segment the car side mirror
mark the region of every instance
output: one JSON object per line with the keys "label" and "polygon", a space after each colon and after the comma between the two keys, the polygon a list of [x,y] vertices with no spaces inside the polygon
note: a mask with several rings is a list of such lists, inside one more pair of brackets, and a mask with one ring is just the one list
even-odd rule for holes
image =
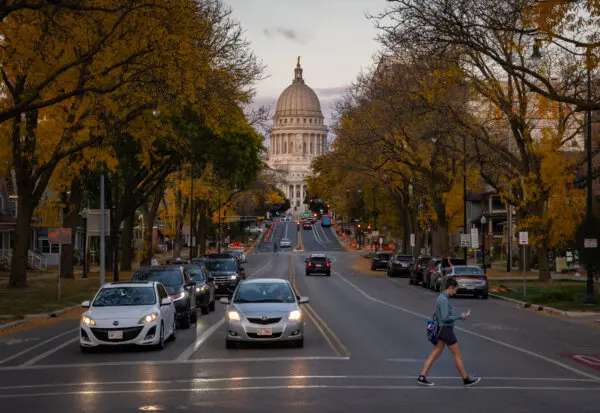
{"label": "car side mirror", "polygon": [[189,283],[185,286],[192,287],[194,287],[198,284],[194,281],[193,281]]}
{"label": "car side mirror", "polygon": [[173,301],[169,298],[163,298],[161,302],[161,306],[169,306],[172,302]]}
{"label": "car side mirror", "polygon": [[231,302],[230,301],[228,297],[224,297],[220,298],[220,303],[223,304],[227,305]]}
{"label": "car side mirror", "polygon": [[81,303],[81,307],[84,308],[90,308],[90,301],[88,300],[89,301],[85,301]]}
{"label": "car side mirror", "polygon": [[310,302],[310,301],[309,297],[299,297],[298,299],[298,303],[301,304],[306,304]]}

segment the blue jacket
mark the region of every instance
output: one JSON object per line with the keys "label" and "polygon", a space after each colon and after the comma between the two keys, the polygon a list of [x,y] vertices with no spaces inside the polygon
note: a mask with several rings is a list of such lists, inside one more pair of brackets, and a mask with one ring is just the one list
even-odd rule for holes
{"label": "blue jacket", "polygon": [[439,325],[452,327],[455,321],[461,319],[461,315],[456,313],[453,307],[450,303],[448,293],[444,291],[437,297],[436,304],[435,315],[439,324]]}

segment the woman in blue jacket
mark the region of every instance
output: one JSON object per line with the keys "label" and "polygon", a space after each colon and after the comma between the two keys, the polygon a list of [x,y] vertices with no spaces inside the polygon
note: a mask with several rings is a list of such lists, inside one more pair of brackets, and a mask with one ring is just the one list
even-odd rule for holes
{"label": "woman in blue jacket", "polygon": [[455,279],[451,278],[446,283],[446,290],[439,295],[436,301],[435,317],[440,327],[437,344],[434,346],[433,350],[427,359],[420,375],[417,381],[419,385],[433,386],[435,383],[428,381],[426,377],[434,363],[439,357],[447,345],[455,360],[456,366],[463,380],[464,386],[471,386],[479,382],[481,378],[473,378],[468,375],[463,364],[462,357],[454,331],[454,322],[458,320],[466,320],[470,315],[466,313],[459,314],[455,313],[453,306],[450,304],[449,297],[456,294],[458,284]]}

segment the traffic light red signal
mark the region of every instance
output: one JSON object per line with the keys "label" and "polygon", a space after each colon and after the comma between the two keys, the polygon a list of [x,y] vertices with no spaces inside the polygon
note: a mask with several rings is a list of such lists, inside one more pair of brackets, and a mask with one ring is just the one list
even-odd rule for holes
{"label": "traffic light red signal", "polygon": [[357,227],[360,228],[361,228],[361,224],[357,224]]}

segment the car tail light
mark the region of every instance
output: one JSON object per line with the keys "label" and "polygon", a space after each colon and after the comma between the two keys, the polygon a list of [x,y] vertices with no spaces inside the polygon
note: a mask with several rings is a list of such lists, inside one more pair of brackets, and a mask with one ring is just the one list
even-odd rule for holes
{"label": "car tail light", "polygon": [[421,270],[421,266],[419,264],[417,267],[417,270]]}
{"label": "car tail light", "polygon": [[308,265],[310,268],[312,266],[312,262],[309,262]]}
{"label": "car tail light", "polygon": [[329,268],[330,267],[330,263],[327,263],[326,266],[327,267]]}

